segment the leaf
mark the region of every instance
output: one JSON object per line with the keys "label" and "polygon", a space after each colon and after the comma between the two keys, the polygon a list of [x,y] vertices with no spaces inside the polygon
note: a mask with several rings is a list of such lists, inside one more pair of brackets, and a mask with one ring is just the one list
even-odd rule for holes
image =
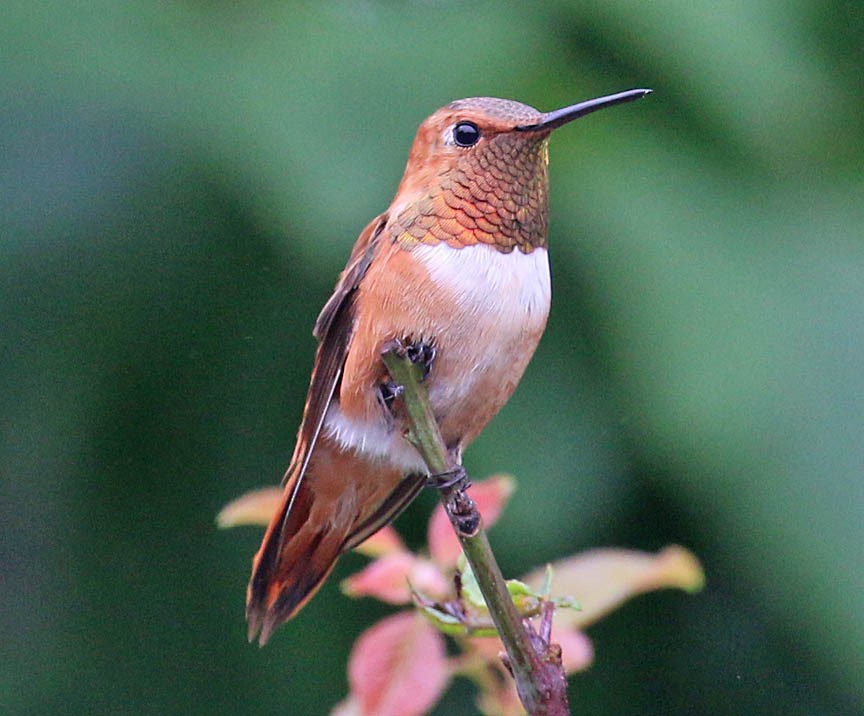
{"label": "leaf", "polygon": [[356,697],[350,694],[347,698],[335,706],[331,711],[331,716],[361,716],[360,706]]}
{"label": "leaf", "polygon": [[217,525],[221,528],[229,528],[242,525],[250,525],[267,526],[280,503],[283,492],[280,487],[266,487],[248,492],[224,506],[217,516]]}
{"label": "leaf", "polygon": [[440,570],[438,566],[405,550],[379,557],[359,572],[345,579],[341,584],[342,591],[349,596],[356,597],[369,596],[394,605],[406,604],[410,602],[412,588],[431,598],[444,599],[452,594],[452,583]]}
{"label": "leaf", "polygon": [[359,572],[343,580],[340,586],[344,593],[352,597],[370,596],[391,604],[398,605],[409,603],[411,599],[409,576],[418,558],[409,552],[405,551],[386,555],[372,562]]}
{"label": "leaf", "polygon": [[[461,584],[461,596],[466,607],[471,611],[487,614],[489,610],[475,575],[470,565],[462,555],[457,562],[457,568],[460,574]],[[519,614],[524,617],[536,615],[539,611],[542,599],[541,594],[523,581],[509,578],[505,583],[508,592]]]}
{"label": "leaf", "polygon": [[355,716],[422,716],[438,701],[450,678],[443,637],[415,611],[396,613],[379,622],[363,633],[356,642],[349,660],[348,673],[350,692],[348,699],[337,707],[339,713]]}
{"label": "leaf", "polygon": [[[581,629],[603,617],[629,598],[650,591],[666,588],[679,588],[689,592],[699,591],[704,585],[704,575],[701,565],[693,554],[682,547],[674,545],[666,548],[656,555],[638,551],[618,549],[597,549],[554,563],[555,579],[553,585],[553,594],[572,594],[582,606],[581,611],[567,610],[556,610],[555,622],[559,628],[565,625],[572,629]],[[531,585],[542,585],[545,570],[537,570],[525,579]]]}
{"label": "leaf", "polygon": [[450,613],[440,605],[430,602],[425,602],[422,598],[422,596],[415,593],[414,598],[416,607],[423,616],[440,632],[447,635],[457,637],[463,637],[468,635],[468,628],[463,618],[454,614]]}
{"label": "leaf", "polygon": [[484,597],[471,567],[464,556],[460,556],[457,562],[457,568],[460,574],[461,588],[461,595],[466,604],[476,610],[488,611]]}
{"label": "leaf", "polygon": [[377,557],[399,551],[405,551],[405,546],[398,534],[392,525],[387,525],[376,532],[366,540],[353,549],[358,552],[369,557]]}
{"label": "leaf", "polygon": [[[475,502],[483,520],[484,527],[488,529],[495,523],[515,490],[515,481],[510,475],[497,475],[480,482],[474,483],[468,492]],[[427,538],[429,551],[433,561],[444,567],[453,567],[461,554],[461,547],[443,507],[439,504],[434,511],[429,523]]]}

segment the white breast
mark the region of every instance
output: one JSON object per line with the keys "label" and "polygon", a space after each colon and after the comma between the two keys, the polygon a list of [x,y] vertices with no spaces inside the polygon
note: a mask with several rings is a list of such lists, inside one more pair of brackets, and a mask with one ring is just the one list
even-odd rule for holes
{"label": "white breast", "polygon": [[538,342],[548,316],[551,298],[550,278],[547,251],[539,247],[527,255],[517,251],[506,255],[484,244],[456,249],[440,245],[414,248],[436,284],[455,299],[459,308],[445,336],[436,338],[441,350],[437,370],[446,374],[458,374],[459,380],[437,380],[430,383],[429,393],[433,408],[439,414],[449,413],[462,414],[471,409],[479,394],[499,396],[504,401],[520,377]]}
{"label": "white breast", "polygon": [[504,324],[500,327],[506,330],[506,324],[512,322],[521,330],[544,324],[548,315],[551,298],[551,287],[547,250],[543,248],[537,248],[527,255],[515,249],[512,253],[503,253],[484,244],[456,249],[441,245],[431,246],[423,244],[413,249],[413,254],[423,262],[435,282],[453,293],[466,313],[480,317],[495,317]]}

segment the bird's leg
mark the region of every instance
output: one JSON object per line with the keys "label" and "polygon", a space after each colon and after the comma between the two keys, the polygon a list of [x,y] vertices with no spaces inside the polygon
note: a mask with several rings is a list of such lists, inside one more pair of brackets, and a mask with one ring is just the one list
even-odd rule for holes
{"label": "bird's leg", "polygon": [[[470,482],[464,469],[460,466],[444,474],[459,473],[456,482],[452,481],[445,486],[434,485],[439,489],[443,496],[445,509],[452,523],[460,535],[470,537],[476,534],[480,527],[480,514],[475,503],[467,491]],[[440,476],[431,476],[426,480],[429,485],[429,480]]]}
{"label": "bird's leg", "polygon": [[[440,490],[446,510],[456,530],[463,536],[470,537],[477,533],[480,526],[480,516],[476,506],[467,491],[471,483],[465,470],[461,463],[461,445],[455,445],[447,450],[447,469],[427,475],[426,485]],[[420,369],[421,380],[427,378],[436,355],[436,349],[432,344],[420,341],[410,342],[406,340],[395,339],[382,346],[382,355],[393,353],[408,360]],[[400,385],[388,377],[379,387],[382,401],[392,414],[400,408],[394,403],[404,392],[404,386]]]}
{"label": "bird's leg", "polygon": [[471,484],[466,471],[462,465],[456,465],[448,470],[428,475],[426,485],[437,489],[454,488],[461,490],[467,489]]}
{"label": "bird's leg", "polygon": [[465,469],[461,463],[461,448],[451,448],[448,452],[449,464],[453,466],[445,471],[428,475],[426,484],[439,490],[444,498],[445,508],[452,522],[460,534],[467,536],[473,536],[480,527],[480,515],[475,503],[466,490],[472,485]]}
{"label": "bird's leg", "polygon": [[447,453],[447,463],[450,467],[443,471],[431,474],[427,477],[426,485],[440,490],[448,490],[456,492],[463,492],[472,485],[464,467],[462,465],[462,448],[458,446],[448,448]]}

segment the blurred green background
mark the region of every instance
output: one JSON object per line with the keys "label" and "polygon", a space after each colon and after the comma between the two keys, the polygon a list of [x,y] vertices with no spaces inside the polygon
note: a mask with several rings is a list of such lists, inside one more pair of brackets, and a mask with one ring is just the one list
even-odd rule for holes
{"label": "blurred green background", "polygon": [[[312,359],[311,327],[360,229],[390,202],[418,122],[451,99],[479,94],[515,98],[545,110],[630,87],[654,87],[652,97],[584,119],[555,134],[551,145],[553,306],[548,333],[515,398],[466,455],[473,476],[512,471],[521,486],[492,538],[508,574],[599,544],[655,549],[674,541],[690,547],[705,561],[708,589],[694,598],[674,592],[641,597],[591,630],[598,656],[594,668],[572,680],[572,710],[587,714],[859,714],[864,712],[864,136],[864,5],[853,0],[730,2],[326,2],[6,2],[0,15],[0,714],[324,714],[345,694],[345,659],[355,636],[388,608],[340,596],[337,581],[363,562],[348,556],[318,598],[263,650],[245,643],[244,586],[261,530],[216,531],[213,518],[221,505],[249,488],[278,481],[290,457]],[[435,496],[425,495],[398,523],[415,545]],[[472,714],[471,688],[458,682],[435,713]]]}

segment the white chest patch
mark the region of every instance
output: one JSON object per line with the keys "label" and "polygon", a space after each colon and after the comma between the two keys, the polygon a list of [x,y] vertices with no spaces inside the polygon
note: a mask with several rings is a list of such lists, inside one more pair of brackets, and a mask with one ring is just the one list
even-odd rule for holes
{"label": "white chest patch", "polygon": [[529,255],[516,250],[506,254],[484,244],[460,248],[451,248],[441,244],[433,246],[423,244],[414,248],[413,253],[426,267],[435,282],[453,293],[464,310],[482,317],[496,314],[504,324],[509,320],[523,325],[545,322],[551,302],[551,287],[547,249],[535,248]]}

